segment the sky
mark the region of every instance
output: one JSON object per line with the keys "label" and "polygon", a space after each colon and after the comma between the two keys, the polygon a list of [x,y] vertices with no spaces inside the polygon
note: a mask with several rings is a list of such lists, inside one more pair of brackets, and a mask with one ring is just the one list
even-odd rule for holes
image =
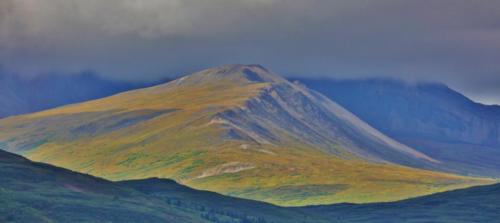
{"label": "sky", "polygon": [[500,103],[500,0],[420,0],[416,1],[398,0],[218,0],[38,0],[0,0],[0,69],[5,72],[28,77],[53,73],[72,74],[90,70],[107,77],[115,79],[144,81],[176,76],[223,64],[260,64],[284,76],[347,78],[388,77],[412,81],[429,81],[442,82],[474,99],[487,104]]}

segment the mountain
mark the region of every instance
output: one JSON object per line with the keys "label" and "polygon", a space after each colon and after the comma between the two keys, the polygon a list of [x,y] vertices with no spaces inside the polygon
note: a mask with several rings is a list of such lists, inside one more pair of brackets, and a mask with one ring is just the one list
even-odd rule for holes
{"label": "mountain", "polygon": [[85,101],[104,97],[124,91],[158,84],[160,82],[142,83],[131,83],[118,81],[108,80],[90,72],[85,72],[74,75],[46,75],[33,78],[23,78],[3,73],[0,72],[0,118],[15,115],[29,113],[43,110],[63,105]]}
{"label": "mountain", "polygon": [[45,164],[32,162],[20,156],[0,151],[0,222],[10,223],[45,222],[244,222],[252,223],[283,222],[319,223],[324,222],[340,223],[371,222],[434,222],[439,223],[482,222],[495,222],[500,216],[500,184],[481,186],[436,194],[397,202],[366,204],[361,205],[347,204],[286,208],[259,202],[224,196],[216,193],[196,190],[180,185],[171,180],[158,178],[117,182],[112,182]]}
{"label": "mountain", "polygon": [[391,137],[433,158],[442,162],[442,170],[468,175],[500,177],[500,106],[491,106],[477,103],[442,84],[428,83],[411,84],[395,80],[374,79],[364,80],[322,80],[300,79],[298,81],[324,94],[344,107],[377,129]]}
{"label": "mountain", "polygon": [[27,156],[31,159],[113,180],[127,180],[153,177],[171,178],[194,188],[213,191],[228,195],[264,201],[281,205],[298,205],[354,202],[392,201],[446,190],[493,182],[489,180],[464,177],[423,170],[409,167],[433,168],[441,162],[387,137],[323,95],[299,85],[293,84],[258,65],[228,65],[201,71],[161,85],[126,92],[102,99],[62,107],[32,114],[12,117],[0,120],[0,148]]}

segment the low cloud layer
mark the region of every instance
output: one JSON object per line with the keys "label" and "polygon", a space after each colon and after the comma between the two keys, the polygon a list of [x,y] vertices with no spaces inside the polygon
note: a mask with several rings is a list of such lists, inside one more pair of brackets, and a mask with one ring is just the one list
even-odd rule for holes
{"label": "low cloud layer", "polygon": [[120,79],[153,79],[170,75],[175,76],[207,67],[230,63],[259,63],[288,76],[324,76],[337,78],[392,77],[410,80],[441,81],[477,99],[489,103],[500,101],[500,1],[440,0],[405,1],[401,0],[310,0],[306,1],[298,0],[150,0],[146,1],[132,0],[0,0],[0,62],[4,71],[21,75],[42,75],[49,72],[72,73],[84,70],[92,70],[109,77]]}

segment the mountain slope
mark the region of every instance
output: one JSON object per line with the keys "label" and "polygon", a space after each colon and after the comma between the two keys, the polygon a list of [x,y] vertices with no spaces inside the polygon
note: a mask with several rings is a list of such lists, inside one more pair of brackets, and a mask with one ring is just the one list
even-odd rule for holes
{"label": "mountain slope", "polygon": [[348,109],[371,125],[388,135],[442,162],[443,170],[466,174],[499,177],[500,173],[500,106],[488,106],[476,103],[455,91],[443,85],[426,83],[416,84],[410,84],[399,81],[378,79],[368,80],[319,80],[299,79],[300,82],[326,95]]}
{"label": "mountain slope", "polygon": [[26,78],[21,78],[13,75],[5,74],[0,72],[0,118],[14,115],[30,113],[63,105],[85,101],[100,98],[124,91],[153,85],[158,83],[138,83],[136,84],[124,82],[108,80],[89,72],[85,72],[75,75],[50,75],[42,76],[30,79]]}
{"label": "mountain slope", "polygon": [[0,151],[0,222],[7,222],[126,222],[207,222],[316,222],[431,222],[493,222],[500,217],[500,185],[482,186],[441,193],[423,197],[396,202],[361,205],[342,204],[293,208],[283,208],[259,202],[223,196],[215,193],[194,190],[178,184],[171,180],[151,179],[116,182],[111,182],[40,163],[34,163],[22,157]]}
{"label": "mountain slope", "polygon": [[107,98],[26,115],[0,120],[0,148],[26,155],[33,160],[46,162],[67,168],[114,180],[134,179],[151,177],[172,178],[193,187],[241,197],[260,200],[283,205],[322,204],[340,202],[364,202],[397,200],[445,190],[490,182],[486,180],[461,177],[405,167],[400,165],[431,168],[440,162],[389,138],[366,124],[344,109],[320,94],[289,82],[259,66],[230,65],[205,70],[162,85],[123,93]]}
{"label": "mountain slope", "polygon": [[308,207],[301,209],[319,216],[325,217],[333,222],[365,222],[374,223],[401,222],[412,223],[425,222],[448,223],[497,222],[500,216],[500,183],[495,185],[481,186],[445,192],[412,199],[395,202],[357,205],[348,204]]}

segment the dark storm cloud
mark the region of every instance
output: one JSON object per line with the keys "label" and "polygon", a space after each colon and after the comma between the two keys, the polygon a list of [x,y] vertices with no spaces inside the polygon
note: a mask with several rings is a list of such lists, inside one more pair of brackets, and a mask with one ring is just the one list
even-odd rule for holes
{"label": "dark storm cloud", "polygon": [[69,0],[0,0],[0,60],[5,70],[25,75],[31,75],[52,72],[71,73],[89,69],[111,77],[127,79],[148,78],[186,73],[206,67],[229,63],[260,63],[282,74],[290,75],[342,77],[356,78],[361,77],[386,76],[412,80],[440,81],[448,84],[478,99],[488,102],[500,102],[500,37],[500,1],[442,0],[437,1],[351,0],[340,1],[326,0],[241,0],[163,0],[134,1],[90,0],[83,1]]}

